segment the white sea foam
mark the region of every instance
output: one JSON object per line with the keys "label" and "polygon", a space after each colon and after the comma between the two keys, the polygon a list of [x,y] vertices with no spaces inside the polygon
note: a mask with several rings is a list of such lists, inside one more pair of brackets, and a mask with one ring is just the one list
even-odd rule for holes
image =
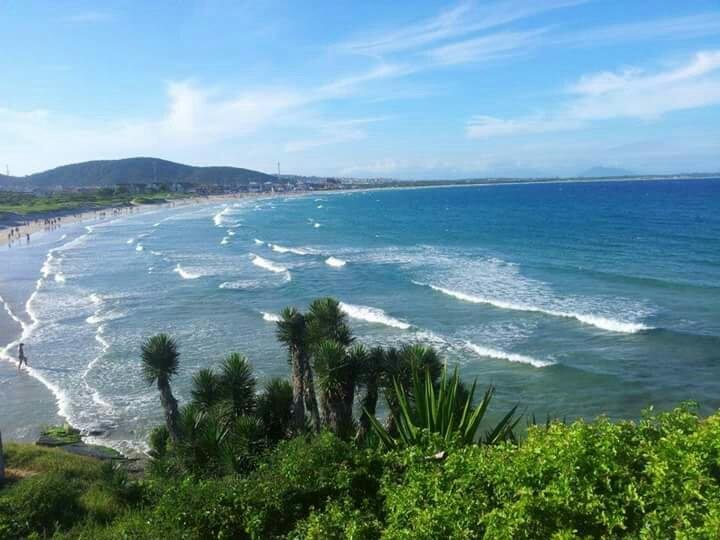
{"label": "white sea foam", "polygon": [[346,261],[341,259],[336,258],[331,256],[325,260],[325,263],[330,266],[338,268],[346,265]]}
{"label": "white sea foam", "polygon": [[254,241],[255,244],[258,245],[264,245],[265,243],[265,242],[259,239],[255,238]]}
{"label": "white sea foam", "polygon": [[252,263],[257,266],[266,270],[277,273],[288,272],[288,269],[274,262],[254,254],[249,254],[252,258]]}
{"label": "white sea foam", "polygon": [[322,209],[323,207],[323,205],[321,204],[319,205],[317,205],[318,210],[319,209]]}
{"label": "white sea foam", "polygon": [[412,325],[388,315],[381,309],[367,306],[348,304],[340,301],[340,309],[350,317],[356,319],[400,329],[405,330],[409,329]]}
{"label": "white sea foam", "polygon": [[481,346],[468,341],[466,341],[465,346],[471,351],[480,356],[496,359],[505,360],[510,362],[526,364],[538,368],[546,367],[555,364],[552,362],[533,358],[529,356],[516,353],[507,352],[492,348]]}
{"label": "white sea foam", "polygon": [[542,313],[548,315],[561,318],[570,318],[601,329],[621,333],[633,333],[650,329],[650,327],[640,323],[626,322],[592,314],[584,314],[571,311],[564,311],[553,309],[548,309],[532,305],[520,304],[497,299],[488,298],[429,284],[413,281],[417,285],[427,286],[434,290],[466,302],[491,305],[498,308],[519,311]]}
{"label": "white sea foam", "polygon": [[236,234],[235,231],[231,230],[228,230],[227,233],[229,236],[234,236]]}
{"label": "white sea foam", "polygon": [[152,250],[151,249],[150,253],[155,256],[161,256],[162,254],[161,252]]}
{"label": "white sea foam", "polygon": [[263,320],[269,322],[279,322],[282,318],[278,315],[273,313],[265,312],[261,312],[262,314]]}
{"label": "white sea foam", "polygon": [[161,223],[159,222],[157,222],[153,224],[152,227],[156,227],[160,226]]}
{"label": "white sea foam", "polygon": [[310,253],[304,249],[298,248],[294,248],[281,246],[277,244],[268,244],[269,248],[270,246],[273,251],[280,253],[292,253],[298,255],[307,255]]}
{"label": "white sea foam", "polygon": [[135,242],[135,238],[131,238],[125,242],[129,245],[133,244]]}
{"label": "white sea foam", "polygon": [[66,282],[66,278],[62,272],[59,272],[54,275],[55,282],[63,284]]}
{"label": "white sea foam", "polygon": [[117,310],[112,310],[104,313],[99,310],[92,315],[86,318],[86,323],[93,325],[98,325],[108,321],[115,320],[123,317],[126,315],[124,312]]}
{"label": "white sea foam", "polygon": [[202,273],[195,272],[185,269],[178,263],[175,269],[172,271],[176,273],[183,279],[196,279],[202,277]]}
{"label": "white sea foam", "polygon": [[315,222],[313,226],[315,228],[320,228],[321,226],[321,224],[317,222]]}
{"label": "white sea foam", "polygon": [[140,243],[139,242],[136,246],[136,251],[140,252],[144,250],[144,246]]}
{"label": "white sea foam", "polygon": [[226,216],[231,212],[231,207],[227,207],[222,210],[216,214],[214,215],[213,220],[214,224],[219,227],[223,226],[224,218]]}
{"label": "white sea foam", "polygon": [[230,241],[230,237],[228,236],[224,236],[220,243],[221,245],[225,245],[229,243]]}

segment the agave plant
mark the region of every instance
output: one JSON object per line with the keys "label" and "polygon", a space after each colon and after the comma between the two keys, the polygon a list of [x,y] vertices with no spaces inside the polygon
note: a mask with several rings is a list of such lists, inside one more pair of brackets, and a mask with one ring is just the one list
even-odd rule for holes
{"label": "agave plant", "polygon": [[427,432],[437,435],[446,441],[454,440],[464,444],[486,444],[490,445],[512,438],[512,431],[520,419],[516,414],[517,406],[513,407],[494,427],[478,437],[478,431],[494,394],[494,387],[489,387],[478,405],[472,406],[477,381],[474,381],[470,390],[464,390],[456,367],[452,375],[448,378],[447,369],[443,369],[437,387],[433,382],[433,377],[429,369],[425,369],[423,377],[416,369],[412,374],[412,400],[403,386],[396,379],[393,384],[394,395],[399,411],[396,420],[396,436],[389,433],[374,416],[368,415],[374,431],[386,447],[409,446],[420,444]]}

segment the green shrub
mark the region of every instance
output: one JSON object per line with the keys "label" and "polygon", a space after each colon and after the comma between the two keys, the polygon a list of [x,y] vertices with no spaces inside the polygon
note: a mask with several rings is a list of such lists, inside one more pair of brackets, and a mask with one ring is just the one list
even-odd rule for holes
{"label": "green shrub", "polygon": [[378,496],[381,462],[374,454],[359,450],[329,433],[323,433],[311,439],[297,438],[280,444],[269,460],[241,482],[243,497],[242,506],[248,532],[258,538],[268,538],[279,537],[289,533],[298,521],[304,519],[314,510],[322,510],[328,502],[344,499],[359,507],[365,507],[374,512],[380,511],[382,503]]}

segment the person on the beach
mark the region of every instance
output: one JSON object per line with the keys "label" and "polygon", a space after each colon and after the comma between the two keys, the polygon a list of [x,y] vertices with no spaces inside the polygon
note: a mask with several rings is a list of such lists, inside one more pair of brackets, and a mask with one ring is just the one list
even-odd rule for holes
{"label": "person on the beach", "polygon": [[24,363],[27,368],[28,366],[27,357],[25,356],[24,349],[24,343],[20,343],[18,347],[18,370],[22,367],[23,363]]}

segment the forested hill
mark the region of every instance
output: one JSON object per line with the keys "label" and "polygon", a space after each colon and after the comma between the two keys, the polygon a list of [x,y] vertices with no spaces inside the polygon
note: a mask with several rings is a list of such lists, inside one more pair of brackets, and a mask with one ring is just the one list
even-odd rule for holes
{"label": "forested hill", "polygon": [[125,183],[151,183],[186,182],[200,184],[246,184],[252,182],[277,182],[277,177],[257,171],[242,168],[213,166],[209,167],[197,167],[154,158],[140,157],[115,160],[90,161],[81,163],[66,165],[57,168],[23,177],[11,177],[0,175],[0,186],[12,184],[29,184],[33,187],[41,188],[55,186],[77,187],[88,186],[106,186]]}

